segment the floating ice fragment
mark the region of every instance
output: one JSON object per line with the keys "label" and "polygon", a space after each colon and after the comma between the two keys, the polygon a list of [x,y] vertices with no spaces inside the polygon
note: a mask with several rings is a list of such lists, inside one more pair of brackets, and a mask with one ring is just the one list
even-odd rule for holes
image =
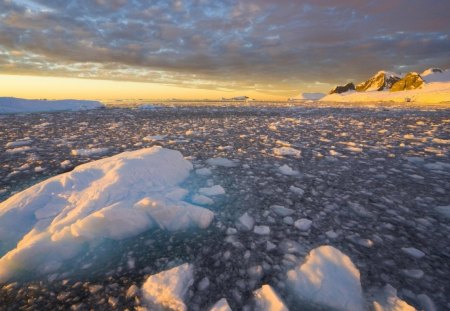
{"label": "floating ice fragment", "polygon": [[149,276],[143,285],[142,290],[143,297],[150,307],[163,308],[169,309],[175,311],[185,311],[187,308],[183,301],[189,288],[193,283],[193,266],[187,263],[180,266]]}
{"label": "floating ice fragment", "polygon": [[282,165],[284,166],[279,167],[279,171],[283,174],[289,176],[299,175],[298,174],[300,173],[296,170],[294,170],[286,164]]}
{"label": "floating ice fragment", "polygon": [[402,248],[401,250],[408,255],[415,258],[419,259],[425,256],[425,253],[413,247],[408,247],[406,248]]}
{"label": "floating ice fragment", "polygon": [[204,195],[199,194],[195,194],[192,198],[192,203],[199,205],[210,205],[214,204],[214,200]]}
{"label": "floating ice fragment", "polygon": [[351,261],[350,258],[335,248],[330,246],[321,246],[311,251],[308,256],[305,263],[299,265],[294,269],[287,272],[287,284],[289,289],[298,303],[321,306],[331,309],[341,311],[346,311],[350,310],[357,311],[364,310],[363,303],[362,290],[360,282],[360,274],[358,270]]}
{"label": "floating ice fragment", "polygon": [[221,298],[211,309],[208,310],[211,311],[232,311],[232,310],[229,305],[226,299],[225,298]]}
{"label": "floating ice fragment", "polygon": [[291,215],[294,213],[294,210],[285,207],[280,205],[274,205],[270,206],[270,209],[276,214],[283,217]]}
{"label": "floating ice fragment", "polygon": [[297,158],[301,156],[301,151],[291,147],[282,147],[278,148],[274,148],[273,151],[276,156],[290,156],[297,157]]}
{"label": "floating ice fragment", "polygon": [[237,163],[228,159],[219,157],[217,158],[211,158],[207,160],[206,161],[207,164],[213,166],[232,167],[238,166],[237,165]]}
{"label": "floating ice fragment", "polygon": [[270,234],[270,227],[266,226],[255,226],[253,231],[254,231],[255,234],[262,235],[266,235]]}
{"label": "floating ice fragment", "polygon": [[298,219],[298,220],[294,222],[294,226],[301,231],[307,231],[311,228],[312,222],[312,221],[308,219],[302,218],[303,219]]}
{"label": "floating ice fragment", "polygon": [[92,148],[88,149],[75,149],[71,150],[71,154],[75,156],[83,156],[88,157],[94,155],[101,155],[105,154],[110,150],[107,148]]}
{"label": "floating ice fragment", "polygon": [[253,229],[254,223],[254,219],[250,216],[249,216],[247,212],[246,212],[239,218],[236,224],[236,226],[240,229],[244,231],[250,231]]}
{"label": "floating ice fragment", "polygon": [[415,311],[416,309],[404,301],[397,297],[397,290],[389,284],[387,284],[384,289],[377,301],[373,301],[373,307],[374,311]]}
{"label": "floating ice fragment", "polygon": [[225,194],[225,191],[223,187],[219,185],[213,185],[215,186],[202,188],[199,189],[199,193],[208,196],[214,196],[221,195]]}
{"label": "floating ice fragment", "polygon": [[263,285],[260,289],[254,291],[253,296],[254,294],[255,304],[256,310],[263,311],[288,311],[288,309],[283,302],[276,293],[271,286],[267,285]]}
{"label": "floating ice fragment", "polygon": [[210,176],[212,173],[210,169],[206,168],[202,168],[195,170],[195,173],[200,176]]}

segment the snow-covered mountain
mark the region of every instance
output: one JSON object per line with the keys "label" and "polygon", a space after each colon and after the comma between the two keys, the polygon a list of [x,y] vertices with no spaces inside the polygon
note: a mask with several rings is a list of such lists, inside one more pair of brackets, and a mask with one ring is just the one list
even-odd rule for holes
{"label": "snow-covered mountain", "polygon": [[356,86],[356,90],[359,92],[370,91],[380,91],[390,89],[392,85],[401,79],[400,75],[392,72],[384,71],[380,71],[366,81],[361,83]]}
{"label": "snow-covered mountain", "polygon": [[444,70],[437,68],[430,68],[419,74],[415,72],[411,72],[404,75],[397,74],[385,71],[380,71],[368,80],[357,85],[355,91],[351,90],[339,93],[332,90],[330,94],[321,99],[321,101],[332,102],[404,102],[435,103],[450,102],[450,70]]}

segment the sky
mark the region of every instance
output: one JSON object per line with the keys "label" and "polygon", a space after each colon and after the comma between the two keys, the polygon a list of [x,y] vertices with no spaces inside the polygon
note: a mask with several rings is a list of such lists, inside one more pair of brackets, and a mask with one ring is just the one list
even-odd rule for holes
{"label": "sky", "polygon": [[104,0],[0,0],[0,96],[12,96],[28,98],[54,98],[107,99],[138,98],[158,99],[177,98],[194,99],[230,97],[244,95],[263,100],[285,99],[303,92],[326,92],[336,85],[351,81],[362,82],[381,69],[398,72],[421,71],[430,67],[450,68],[450,0],[307,0],[303,1],[289,0]]}

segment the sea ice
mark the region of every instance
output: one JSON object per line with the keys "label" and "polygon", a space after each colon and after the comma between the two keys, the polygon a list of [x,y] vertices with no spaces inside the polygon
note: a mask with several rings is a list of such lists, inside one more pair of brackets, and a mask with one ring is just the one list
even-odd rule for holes
{"label": "sea ice", "polygon": [[288,311],[288,309],[270,285],[264,285],[259,289],[254,292],[255,305],[256,309],[254,310],[265,311]]}
{"label": "sea ice", "polygon": [[270,234],[270,227],[266,226],[255,226],[253,231],[254,231],[255,234],[262,235],[266,235]]}
{"label": "sea ice", "polygon": [[416,309],[404,301],[397,297],[397,290],[389,284],[387,284],[377,300],[373,302],[373,307],[374,311],[415,311]]}
{"label": "sea ice", "polygon": [[296,170],[294,170],[286,164],[285,164],[280,167],[279,166],[279,171],[283,174],[288,176],[292,176],[297,175],[300,173]]}
{"label": "sea ice", "polygon": [[215,305],[209,309],[209,311],[232,311],[232,310],[229,305],[226,299],[225,298],[221,298]]}
{"label": "sea ice", "polygon": [[294,222],[294,225],[298,230],[303,231],[307,231],[311,228],[312,222],[312,221],[308,219],[302,218],[303,219],[298,219],[298,220]]}
{"label": "sea ice", "polygon": [[163,308],[175,311],[185,311],[187,308],[183,301],[189,288],[194,283],[193,274],[193,269],[192,265],[185,263],[183,265],[149,276],[143,285],[142,289],[142,293],[145,300],[149,305],[149,307]]}
{"label": "sea ice", "polygon": [[238,220],[236,226],[242,230],[245,231],[249,231],[253,229],[254,224],[254,220],[251,216],[250,217],[246,211]]}
{"label": "sea ice", "polygon": [[160,228],[170,231],[184,230],[190,227],[207,228],[213,219],[213,213],[206,209],[182,201],[187,191],[177,186],[186,179],[192,169],[192,164],[183,158],[180,152],[159,147],[154,147],[130,152],[126,152],[107,158],[78,166],[73,171],[50,178],[14,195],[0,204],[0,233],[1,239],[0,282],[6,281],[25,271],[43,273],[49,273],[58,269],[65,261],[77,256],[86,243],[94,245],[106,238],[118,240],[133,236],[152,228]]}
{"label": "sea ice", "polygon": [[110,150],[107,148],[92,148],[88,149],[73,149],[71,152],[71,154],[77,156],[81,156],[88,157],[94,155],[101,155],[105,154]]}
{"label": "sea ice", "polygon": [[206,161],[207,164],[213,166],[232,167],[238,166],[237,165],[237,163],[228,159],[219,157],[217,158],[211,158],[207,160]]}
{"label": "sea ice", "polygon": [[331,309],[340,311],[355,310],[355,311],[364,310],[363,303],[362,290],[360,282],[360,274],[357,268],[355,267],[350,258],[332,246],[321,246],[311,251],[308,256],[305,263],[299,265],[295,268],[287,272],[287,284],[289,289],[295,298],[300,303],[322,306]]}
{"label": "sea ice", "polygon": [[408,255],[415,258],[419,259],[425,256],[425,253],[413,247],[408,247],[406,248],[402,248],[402,251]]}
{"label": "sea ice", "polygon": [[223,187],[219,185],[213,185],[215,186],[202,188],[199,189],[199,193],[208,196],[214,196],[221,195],[225,194],[225,191]]}
{"label": "sea ice", "polygon": [[274,148],[273,151],[276,156],[287,156],[300,157],[301,155],[301,151],[291,147],[281,147],[279,148]]}

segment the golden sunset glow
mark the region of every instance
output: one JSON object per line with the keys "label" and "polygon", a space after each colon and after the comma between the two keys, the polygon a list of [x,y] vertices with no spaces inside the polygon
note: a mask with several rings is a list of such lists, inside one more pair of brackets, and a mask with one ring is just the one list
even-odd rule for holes
{"label": "golden sunset glow", "polygon": [[154,100],[179,99],[185,99],[189,100],[200,99],[207,99],[218,100],[224,97],[229,97],[240,96],[243,94],[259,100],[284,100],[287,96],[278,96],[265,94],[260,92],[244,90],[239,91],[227,92],[215,90],[196,88],[186,88],[155,83],[85,79],[70,78],[14,75],[0,75],[0,91],[2,96],[18,97],[30,99],[46,98],[47,99],[62,99],[66,98],[108,100],[119,99],[150,99]]}

